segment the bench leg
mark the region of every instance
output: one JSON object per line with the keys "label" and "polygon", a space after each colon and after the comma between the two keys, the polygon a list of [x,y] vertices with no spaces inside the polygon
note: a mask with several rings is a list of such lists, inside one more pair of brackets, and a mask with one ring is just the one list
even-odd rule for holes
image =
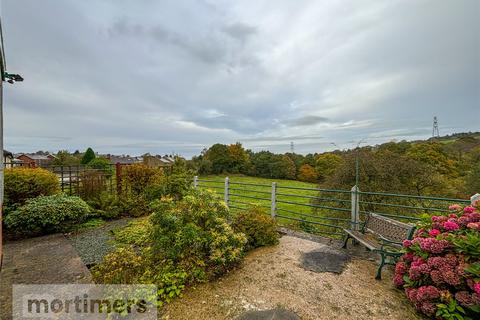
{"label": "bench leg", "polygon": [[347,244],[350,237],[351,236],[347,234],[345,237],[344,242],[342,248],[346,249],[347,248]]}
{"label": "bench leg", "polygon": [[385,264],[385,256],[383,253],[379,255],[381,255],[381,262],[378,268],[377,273],[375,279],[377,280],[381,280],[381,276],[383,267]]}

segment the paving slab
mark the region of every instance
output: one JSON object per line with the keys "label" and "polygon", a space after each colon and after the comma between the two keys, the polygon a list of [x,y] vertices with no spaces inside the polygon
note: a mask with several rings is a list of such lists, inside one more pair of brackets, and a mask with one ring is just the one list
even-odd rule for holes
{"label": "paving slab", "polygon": [[4,243],[4,255],[2,268],[0,274],[0,320],[7,320],[11,319],[11,307],[12,285],[15,284],[88,284],[93,282],[90,272],[81,259],[69,241],[61,233],[45,236]]}

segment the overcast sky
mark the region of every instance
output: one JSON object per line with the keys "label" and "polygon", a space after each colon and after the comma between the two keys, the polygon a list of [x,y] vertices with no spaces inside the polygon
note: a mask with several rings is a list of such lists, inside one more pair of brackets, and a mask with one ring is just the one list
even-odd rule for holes
{"label": "overcast sky", "polygon": [[361,138],[372,144],[395,139],[427,138],[431,135],[433,115],[438,116],[441,134],[480,130],[480,1],[437,0],[427,1],[339,1],[257,0],[253,1],[55,0],[3,0],[1,8],[7,67],[8,72],[24,75],[25,82],[5,86],[5,147],[13,152],[38,150],[83,149],[90,146],[100,153],[132,154],[177,152],[189,157],[215,142],[228,143],[240,142],[254,150],[268,149],[277,152],[288,152],[292,140],[298,153],[318,152],[340,147],[351,147]]}

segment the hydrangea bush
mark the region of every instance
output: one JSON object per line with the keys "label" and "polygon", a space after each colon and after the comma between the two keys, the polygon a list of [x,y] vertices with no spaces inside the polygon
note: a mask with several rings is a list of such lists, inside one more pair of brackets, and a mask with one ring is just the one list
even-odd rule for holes
{"label": "hydrangea bush", "polygon": [[458,205],[449,206],[449,213],[430,217],[420,224],[412,240],[405,240],[403,244],[405,253],[400,259],[395,268],[394,282],[397,287],[404,289],[408,298],[414,305],[417,310],[431,318],[442,319],[478,319],[480,315],[480,213],[477,206],[468,206],[464,208]]}

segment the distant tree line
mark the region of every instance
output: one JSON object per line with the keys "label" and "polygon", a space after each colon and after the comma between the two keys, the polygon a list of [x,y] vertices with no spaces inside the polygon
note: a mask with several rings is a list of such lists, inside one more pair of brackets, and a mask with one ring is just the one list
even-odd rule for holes
{"label": "distant tree line", "polygon": [[323,187],[349,189],[355,184],[356,178],[355,161],[359,158],[359,184],[364,191],[379,191],[426,195],[430,194],[460,197],[465,197],[480,191],[480,135],[475,134],[458,134],[448,139],[431,139],[424,141],[402,142],[390,142],[374,146],[369,146],[353,149],[303,155],[294,153],[277,154],[267,151],[254,152],[246,149],[239,143],[227,145],[218,143],[203,151],[200,155],[193,157],[189,163],[200,175],[219,174],[241,174],[260,177],[280,179],[296,179],[302,181],[317,183]]}

